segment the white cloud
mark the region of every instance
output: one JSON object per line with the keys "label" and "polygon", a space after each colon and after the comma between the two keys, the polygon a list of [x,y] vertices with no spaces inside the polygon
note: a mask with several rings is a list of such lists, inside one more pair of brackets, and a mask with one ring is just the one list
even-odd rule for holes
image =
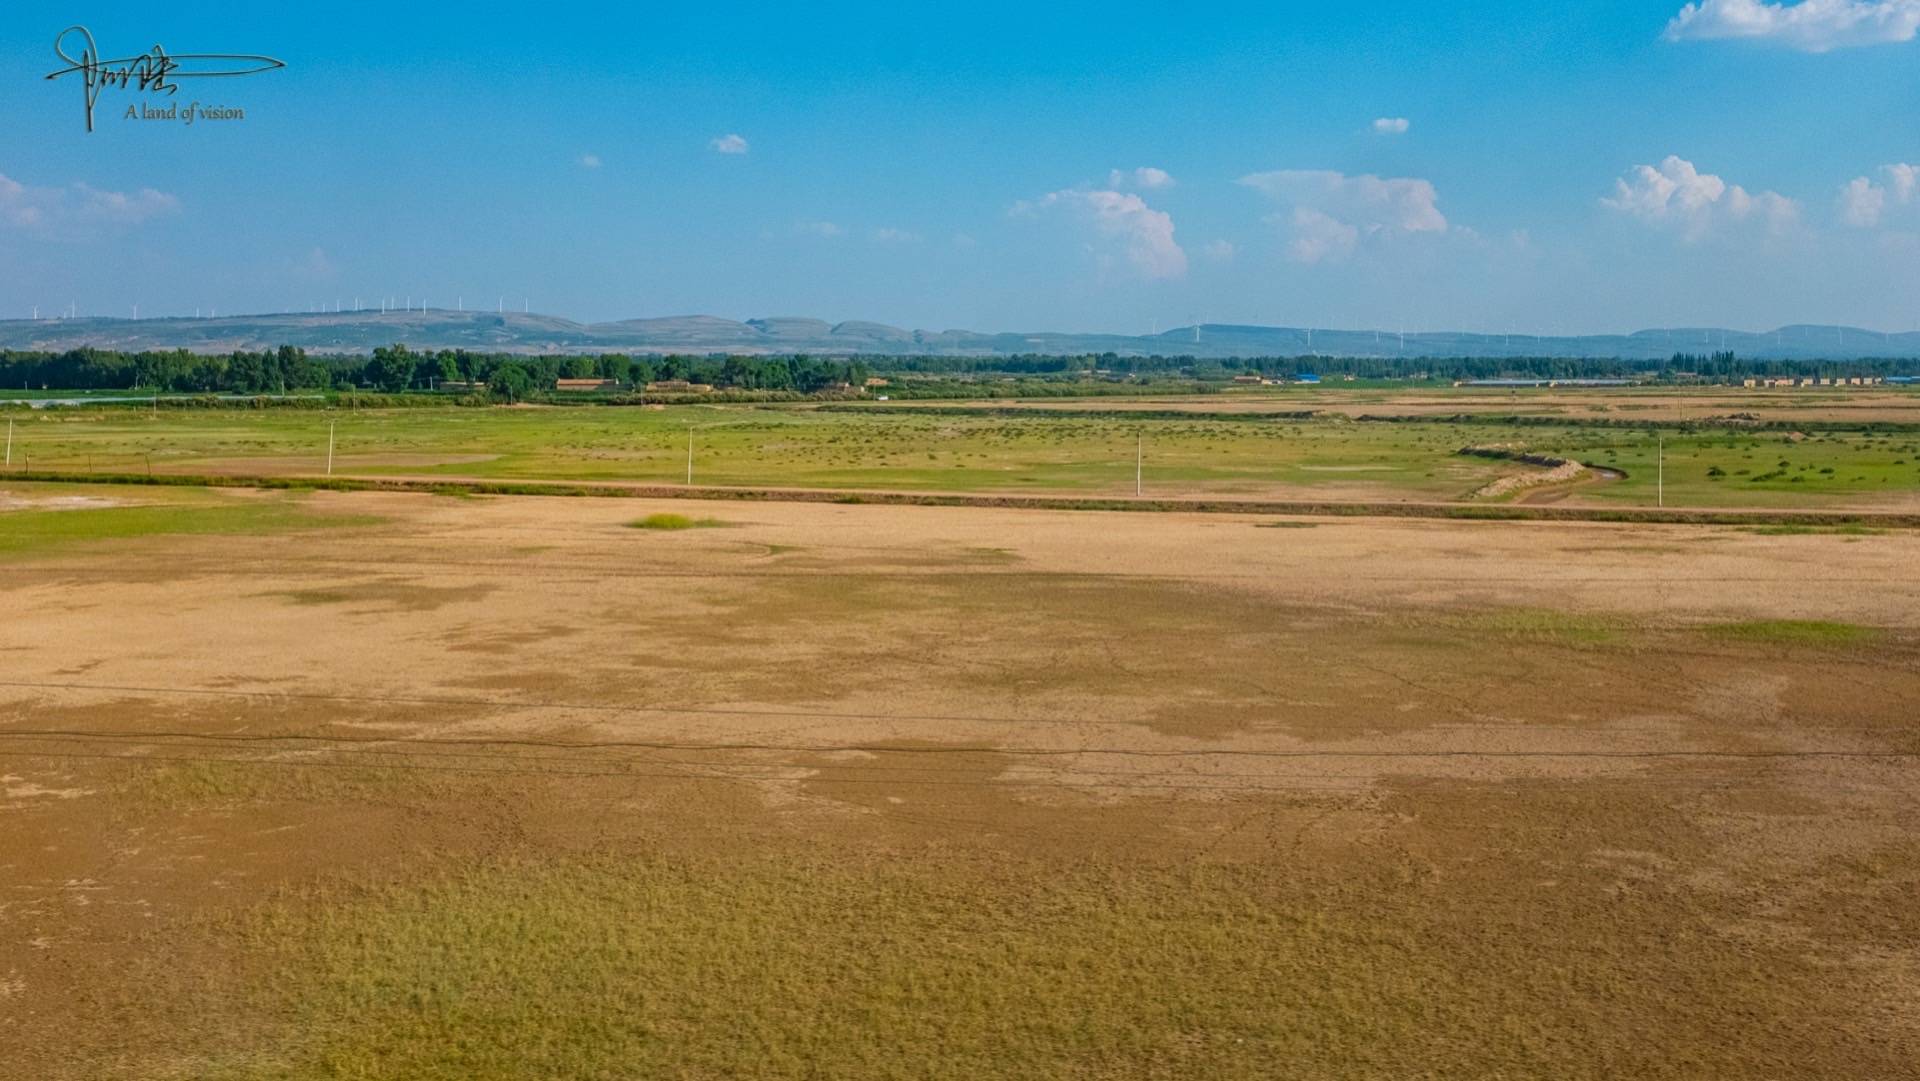
{"label": "white cloud", "polygon": [[1351,176],[1333,171],[1282,170],[1245,176],[1238,183],[1262,192],[1284,208],[1266,219],[1291,231],[1290,256],[1301,263],[1313,263],[1350,256],[1368,238],[1384,239],[1415,234],[1447,232],[1451,226],[1437,206],[1438,194],[1431,182],[1416,178],[1382,178],[1371,174]]}
{"label": "white cloud", "polygon": [[1839,202],[1840,215],[1845,224],[1858,228],[1871,228],[1879,225],[1889,205],[1906,206],[1914,202],[1916,194],[1916,184],[1920,179],[1920,166],[1903,163],[1884,165],[1880,171],[1886,183],[1877,183],[1865,176],[1855,178],[1842,187]]}
{"label": "white cloud", "polygon": [[1869,178],[1863,176],[1854,179],[1843,187],[1840,198],[1840,209],[1843,223],[1859,228],[1870,228],[1878,225],[1885,210],[1888,192],[1885,188],[1873,183]]}
{"label": "white cloud", "polygon": [[128,227],[180,210],[177,197],[146,187],[130,193],[102,190],[80,182],[64,187],[31,187],[0,174],[0,225],[66,237],[95,233],[107,227]]}
{"label": "white cloud", "polygon": [[1716,175],[1699,172],[1694,164],[1671,154],[1658,166],[1638,165],[1616,181],[1614,194],[1601,200],[1602,205],[1653,224],[1679,226],[1691,241],[1702,238],[1720,221],[1760,221],[1776,232],[1783,232],[1796,223],[1800,207],[1795,201],[1770,190],[1755,194]]}
{"label": "white cloud", "polygon": [[1752,195],[1738,185],[1729,186],[1726,202],[1729,211],[1736,220],[1759,219],[1775,232],[1783,232],[1797,223],[1800,209],[1797,201],[1773,191],[1765,191]]}
{"label": "white cloud", "polygon": [[734,133],[729,133],[710,140],[709,147],[720,154],[741,155],[748,153],[750,148],[748,141],[741,135]]}
{"label": "white cloud", "polygon": [[821,239],[830,239],[839,237],[843,232],[842,227],[830,221],[815,220],[796,222],[792,228],[793,235]]}
{"label": "white cloud", "polygon": [[29,220],[25,220],[20,216],[26,213],[25,202],[25,186],[0,173],[0,214],[4,214],[8,224],[15,225],[31,224]]}
{"label": "white cloud", "polygon": [[581,155],[577,160],[580,166],[589,169],[599,169],[602,165],[602,159],[596,154],[589,153]]}
{"label": "white cloud", "polygon": [[1916,185],[1920,180],[1920,166],[1904,163],[1895,163],[1882,168],[1889,178],[1889,185],[1898,201],[1903,204],[1911,202],[1916,194]]}
{"label": "white cloud", "polygon": [[1347,258],[1357,247],[1361,233],[1357,227],[1334,218],[1322,212],[1305,207],[1296,207],[1292,215],[1292,240],[1289,245],[1289,256],[1299,263],[1314,264],[1333,258]]}
{"label": "white cloud", "polygon": [[316,246],[301,257],[291,263],[290,270],[295,276],[318,281],[330,279],[336,275],[336,267],[325,250]]}
{"label": "white cloud", "polygon": [[1920,0],[1801,0],[1795,3],[1776,3],[1763,0],[1701,0],[1685,5],[1668,24],[1664,35],[1669,41],[1735,39],[1767,42],[1807,52],[1822,53],[1841,48],[1912,41],[1920,30]]}
{"label": "white cloud", "polygon": [[919,234],[910,231],[889,227],[884,227],[873,230],[871,236],[875,242],[885,244],[907,244],[919,242],[922,238]]}
{"label": "white cloud", "polygon": [[1236,254],[1235,244],[1223,239],[1217,239],[1205,245],[1202,249],[1202,254],[1215,262],[1231,262]]}
{"label": "white cloud", "polygon": [[1128,171],[1116,169],[1110,171],[1108,187],[1116,190],[1131,186],[1149,190],[1165,189],[1175,186],[1176,181],[1167,171],[1158,168],[1144,166]]}
{"label": "white cloud", "polygon": [[1398,135],[1407,133],[1410,129],[1410,121],[1403,117],[1382,117],[1372,121],[1371,128],[1374,133],[1380,135]]}
{"label": "white cloud", "polygon": [[1051,193],[1036,201],[1017,203],[1013,209],[1014,214],[1029,214],[1048,209],[1064,209],[1092,225],[1098,233],[1119,243],[1129,264],[1140,274],[1153,280],[1184,276],[1188,265],[1187,255],[1174,238],[1174,225],[1168,213],[1151,208],[1138,195],[1111,190],[1067,189]]}

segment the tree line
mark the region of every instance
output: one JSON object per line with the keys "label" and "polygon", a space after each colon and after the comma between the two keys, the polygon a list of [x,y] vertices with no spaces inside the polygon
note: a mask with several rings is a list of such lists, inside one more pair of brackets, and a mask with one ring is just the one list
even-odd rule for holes
{"label": "tree line", "polygon": [[1707,355],[1677,354],[1664,359],[1533,357],[1343,357],[1312,355],[1218,359],[1172,356],[1073,355],[816,357],[807,355],[523,355],[454,350],[418,351],[396,345],[375,349],[370,355],[312,356],[297,347],[209,354],[180,350],[132,352],[87,348],[58,352],[0,351],[0,386],[9,389],[92,390],[118,389],[155,392],[259,394],[359,390],[393,393],[453,389],[511,400],[550,392],[560,377],[610,379],[624,387],[641,387],[652,381],[682,380],[734,391],[812,394],[846,385],[859,386],[874,372],[915,380],[894,390],[905,397],[950,381],[956,390],[988,378],[1064,388],[1090,380],[1110,382],[1184,380],[1221,384],[1242,373],[1284,378],[1300,373],[1382,380],[1548,379],[1609,378],[1724,381],[1749,376],[1901,375],[1916,371],[1913,359],[1758,360],[1724,352]]}
{"label": "tree line", "polygon": [[551,391],[559,378],[611,379],[626,387],[673,379],[736,390],[814,393],[846,384],[859,385],[872,374],[865,360],[805,356],[630,356],[623,354],[532,356],[452,350],[416,351],[397,345],[377,348],[367,356],[312,356],[291,345],[268,351],[200,354],[184,350],[129,352],[88,348],[55,353],[0,351],[0,386],[8,389],[93,390],[119,389],[175,393],[269,394],[323,391],[372,390],[393,393],[444,389],[474,390],[483,384],[494,397],[515,398]]}

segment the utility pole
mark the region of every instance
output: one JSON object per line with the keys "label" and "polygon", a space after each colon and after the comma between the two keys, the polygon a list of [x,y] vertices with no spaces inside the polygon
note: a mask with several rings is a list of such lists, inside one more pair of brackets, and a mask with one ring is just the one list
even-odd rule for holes
{"label": "utility pole", "polygon": [[13,440],[13,429],[14,423],[11,417],[8,421],[7,434],[5,449],[5,466],[10,469],[11,461],[11,448]]}
{"label": "utility pole", "polygon": [[326,474],[331,477],[333,470],[335,426],[338,422],[330,421],[329,428],[329,436],[327,449]]}
{"label": "utility pole", "polygon": [[1143,460],[1143,435],[1137,433],[1136,460],[1136,485],[1135,494],[1139,498],[1142,494]]}
{"label": "utility pole", "polygon": [[693,482],[694,429],[690,424],[688,430],[688,445],[686,475],[686,485],[691,486]]}
{"label": "utility pole", "polygon": [[1657,506],[1663,508],[1664,504],[1664,435],[1657,435]]}

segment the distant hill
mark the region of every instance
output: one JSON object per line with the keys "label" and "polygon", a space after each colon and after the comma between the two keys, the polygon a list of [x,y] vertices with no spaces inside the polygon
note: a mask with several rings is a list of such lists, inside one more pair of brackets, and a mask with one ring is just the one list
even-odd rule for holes
{"label": "distant hill", "polygon": [[1114,353],[1125,356],[1186,355],[1208,358],[1317,355],[1363,357],[1549,356],[1580,358],[1662,359],[1677,353],[1733,352],[1744,358],[1790,359],[1920,357],[1920,332],[1890,334],[1836,326],[1790,326],[1760,333],[1704,328],[1644,330],[1630,334],[1555,337],[1434,332],[1406,333],[1209,324],[1143,335],[908,330],[863,320],[835,323],[797,316],[740,320],[694,315],[585,324],[542,314],[429,311],[278,314],[137,320],[96,318],[0,321],[0,349],[60,351],[85,346],[126,350],[186,349],[201,353],[258,350],[288,343],[314,353],[363,353],[398,342],[420,350],[454,349],[525,354],[575,352],[893,354],[977,355]]}

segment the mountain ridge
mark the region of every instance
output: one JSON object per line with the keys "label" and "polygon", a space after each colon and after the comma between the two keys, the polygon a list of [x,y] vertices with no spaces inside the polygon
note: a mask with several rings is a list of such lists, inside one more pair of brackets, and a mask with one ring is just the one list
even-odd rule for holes
{"label": "mountain ridge", "polygon": [[1673,355],[1731,351],[1744,358],[1804,360],[1920,357],[1920,331],[1887,334],[1854,327],[1800,324],[1757,333],[1705,327],[1640,330],[1624,334],[1549,336],[1430,331],[1416,333],[1207,323],[1145,335],[909,329],[863,320],[828,321],[806,316],[768,316],[743,321],[698,314],[584,323],[541,313],[495,313],[428,309],[402,312],[281,313],[210,317],[0,320],[0,349],[50,351],[90,347],[130,351],[182,349],[208,354],[296,345],[312,353],[364,354],[379,346],[401,344],[420,350],[459,349],[504,353],[815,353],[825,355],[898,354],[993,357],[1020,354],[1094,354],[1186,356],[1209,359],[1264,356],[1447,357],[1553,356],[1574,359],[1662,359]]}

